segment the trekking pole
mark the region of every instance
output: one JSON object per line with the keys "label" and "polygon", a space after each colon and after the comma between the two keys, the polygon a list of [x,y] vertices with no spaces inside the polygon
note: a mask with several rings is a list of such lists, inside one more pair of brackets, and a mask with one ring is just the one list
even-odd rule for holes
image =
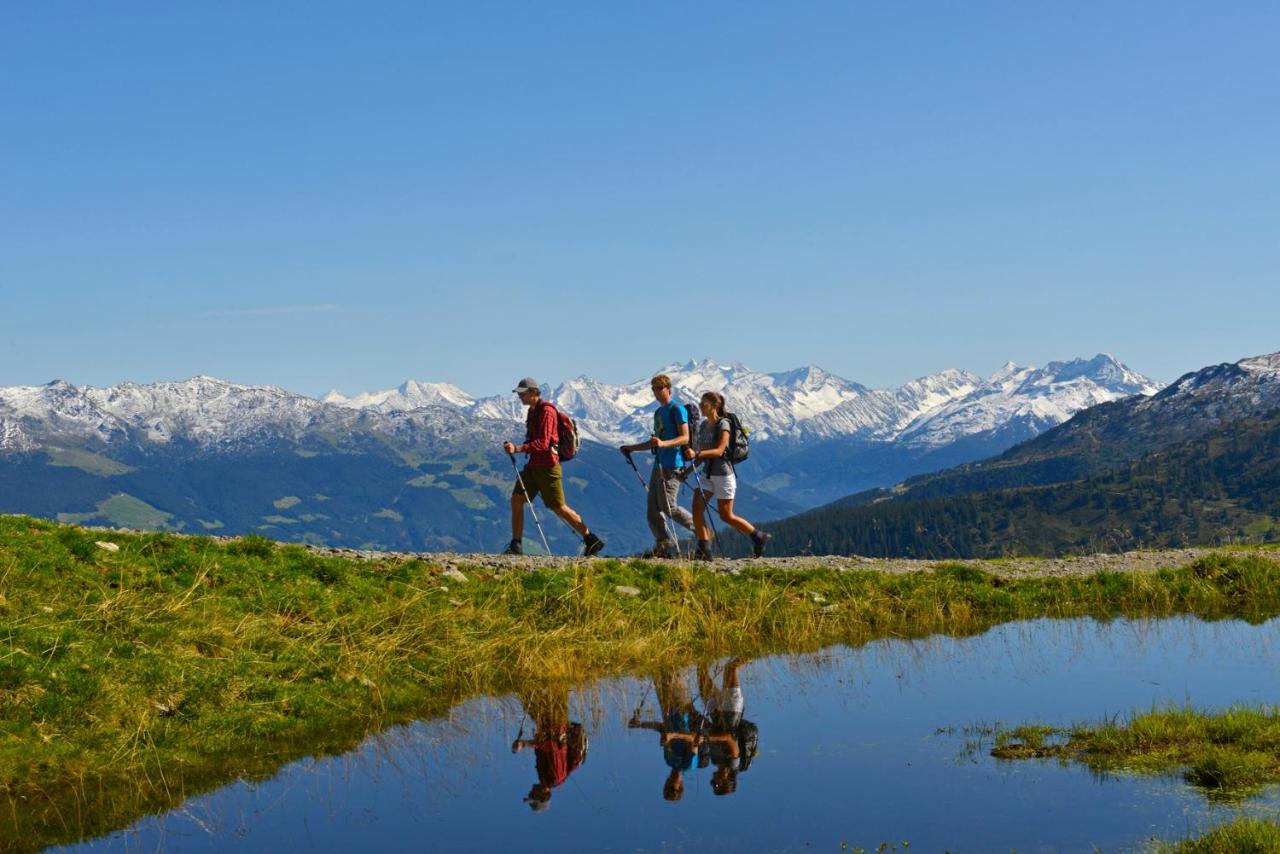
{"label": "trekking pole", "polygon": [[631,452],[627,451],[622,452],[628,463],[635,473],[642,487],[647,490],[647,486],[642,476],[639,472],[632,458]]}
{"label": "trekking pole", "polygon": [[633,713],[633,719],[639,719],[640,713],[644,706],[649,692],[652,686],[652,683],[646,685],[646,687],[640,702]]}
{"label": "trekking pole", "polygon": [[525,497],[547,554],[551,556],[551,551],[541,525],[538,519],[534,505],[525,486],[513,453],[508,454],[522,492]]}

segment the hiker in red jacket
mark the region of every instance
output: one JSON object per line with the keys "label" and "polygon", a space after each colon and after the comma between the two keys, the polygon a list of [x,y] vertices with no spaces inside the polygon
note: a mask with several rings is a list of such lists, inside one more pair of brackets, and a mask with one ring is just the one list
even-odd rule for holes
{"label": "hiker in red jacket", "polygon": [[585,760],[588,748],[588,741],[582,724],[569,721],[568,688],[547,687],[534,690],[521,698],[526,714],[534,721],[535,731],[532,739],[522,739],[523,729],[512,745],[512,753],[518,753],[526,747],[534,749],[535,767],[538,779],[524,799],[533,811],[540,812],[548,808],[553,789],[562,784]]}
{"label": "hiker in red jacket", "polygon": [[528,458],[526,465],[519,473],[511,497],[511,520],[512,538],[504,554],[523,554],[524,505],[541,494],[545,506],[571,526],[583,538],[584,554],[589,557],[598,554],[606,543],[590,531],[576,512],[565,503],[558,444],[559,422],[554,405],[540,397],[540,386],[533,378],[525,377],[514,390],[523,405],[528,407],[525,442],[519,445],[506,441],[502,447],[507,454],[524,453]]}

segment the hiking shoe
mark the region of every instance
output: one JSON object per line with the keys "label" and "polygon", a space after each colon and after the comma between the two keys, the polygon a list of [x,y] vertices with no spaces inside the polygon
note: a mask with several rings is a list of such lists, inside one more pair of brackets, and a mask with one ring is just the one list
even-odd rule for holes
{"label": "hiking shoe", "polygon": [[768,543],[772,538],[771,534],[756,529],[751,536],[754,557],[758,558],[762,556]]}
{"label": "hiking shoe", "polygon": [[506,555],[524,555],[522,541],[513,539],[502,553]]}
{"label": "hiking shoe", "polygon": [[584,538],[584,555],[587,557],[593,557],[603,550],[605,542],[593,533],[589,532]]}
{"label": "hiking shoe", "polygon": [[703,541],[699,541],[695,550],[693,557],[694,561],[711,561],[713,557],[707,544]]}
{"label": "hiking shoe", "polygon": [[676,551],[674,544],[668,540],[656,543],[652,548],[642,553],[640,557],[651,559],[670,559],[675,555]]}

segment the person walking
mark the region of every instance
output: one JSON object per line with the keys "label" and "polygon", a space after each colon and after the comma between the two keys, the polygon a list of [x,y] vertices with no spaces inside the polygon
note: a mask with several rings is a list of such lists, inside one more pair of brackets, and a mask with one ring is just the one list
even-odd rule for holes
{"label": "person walking", "polygon": [[654,414],[654,433],[647,442],[621,446],[620,450],[629,460],[632,452],[651,450],[655,451],[654,464],[648,485],[647,518],[656,545],[643,556],[665,558],[678,556],[678,545],[674,523],[691,531],[695,529],[693,517],[688,510],[679,505],[678,499],[681,480],[680,473],[686,463],[685,449],[690,440],[688,414],[684,408],[674,400],[671,378],[661,373],[651,380],[651,390],[659,405]]}
{"label": "person walking", "polygon": [[532,377],[525,377],[513,391],[527,408],[525,442],[519,445],[506,441],[502,448],[513,460],[516,453],[526,454],[528,458],[523,470],[517,470],[517,480],[511,496],[511,540],[504,554],[523,554],[524,505],[540,495],[545,506],[562,519],[583,538],[584,554],[589,557],[598,554],[606,543],[589,530],[578,513],[566,504],[563,489],[559,450],[559,419],[555,406],[541,398],[539,385]]}
{"label": "person walking", "polygon": [[711,555],[706,513],[710,502],[714,497],[718,514],[725,523],[748,537],[751,541],[754,557],[761,557],[771,536],[755,527],[745,519],[735,514],[734,509],[737,482],[735,469],[727,455],[732,427],[729,418],[725,417],[725,400],[722,394],[711,391],[701,395],[699,406],[703,415],[690,459],[695,465],[702,464],[705,477],[694,494],[693,513],[697,546],[694,556],[696,560],[711,560]]}

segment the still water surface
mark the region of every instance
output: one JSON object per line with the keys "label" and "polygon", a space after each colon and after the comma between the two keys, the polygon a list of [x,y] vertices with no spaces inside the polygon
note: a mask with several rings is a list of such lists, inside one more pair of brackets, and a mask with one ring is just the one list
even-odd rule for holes
{"label": "still water surface", "polygon": [[[491,850],[835,850],[907,842],[911,851],[1073,851],[1133,849],[1152,837],[1177,838],[1233,816],[1176,778],[1099,777],[1053,761],[997,762],[984,749],[965,751],[974,725],[1035,721],[1063,725],[1172,704],[1280,704],[1280,619],[1258,625],[1179,618],[1162,620],[1043,620],[1006,624],[977,637],[879,641],[857,649],[833,648],[816,655],[772,657],[739,664],[723,660],[647,678],[608,680],[569,690],[534,685],[520,696],[474,700],[456,708],[448,719],[417,723],[380,734],[347,756],[293,763],[266,784],[234,784],[101,840],[60,850],[119,852]],[[1274,788],[1236,809],[1275,816],[1280,812],[1280,797]]]}

